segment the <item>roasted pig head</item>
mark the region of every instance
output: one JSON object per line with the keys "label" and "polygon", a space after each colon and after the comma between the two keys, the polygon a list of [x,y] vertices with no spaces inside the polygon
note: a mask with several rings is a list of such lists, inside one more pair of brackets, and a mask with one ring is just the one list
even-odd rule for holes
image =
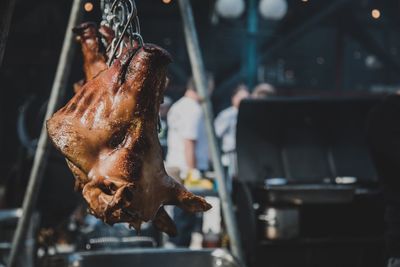
{"label": "roasted pig head", "polygon": [[178,182],[167,175],[164,168],[160,144],[157,135],[158,113],[166,83],[167,65],[172,61],[166,51],[154,45],[147,44],[139,49],[129,49],[107,69],[101,72],[95,77],[87,82],[71,100],[48,120],[47,127],[50,138],[58,150],[65,156],[77,182],[77,188],[81,190],[92,214],[110,224],[126,222],[138,230],[142,222],[152,220],[156,228],[171,235],[176,235],[175,225],[164,210],[163,205],[176,205],[189,212],[200,212],[212,208],[204,199],[189,192]]}

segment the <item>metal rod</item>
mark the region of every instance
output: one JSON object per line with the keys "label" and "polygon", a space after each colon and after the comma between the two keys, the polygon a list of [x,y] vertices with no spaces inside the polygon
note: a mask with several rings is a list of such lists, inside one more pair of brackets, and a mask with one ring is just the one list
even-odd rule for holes
{"label": "metal rod", "polygon": [[244,265],[244,259],[242,254],[240,238],[238,231],[237,225],[233,210],[232,201],[227,189],[226,184],[225,174],[222,167],[220,150],[219,149],[213,125],[213,117],[211,105],[208,93],[207,79],[200,49],[191,6],[190,0],[179,0],[180,11],[182,16],[185,38],[188,52],[195,83],[197,92],[202,100],[201,103],[205,118],[208,139],[211,152],[212,160],[218,183],[218,191],[222,206],[222,210],[230,241],[232,252],[235,257]]}
{"label": "metal rod", "polygon": [[18,223],[16,231],[13,237],[13,241],[9,261],[8,267],[18,267],[18,256],[22,249],[25,242],[28,227],[37,199],[46,162],[47,161],[48,139],[46,127],[46,122],[56,110],[59,101],[65,90],[70,71],[75,49],[73,32],[70,30],[79,22],[81,15],[81,0],[74,0],[72,4],[70,15],[60,56],[55,76],[53,83],[45,117],[43,122],[39,140],[35,154],[32,168],[30,174],[29,181],[24,198],[22,210],[22,215]]}
{"label": "metal rod", "polygon": [[0,68],[2,65],[2,63],[5,51],[10,26],[13,12],[14,10],[16,0],[10,0],[8,1],[3,1],[0,5],[0,19],[1,17],[0,26]]}
{"label": "metal rod", "polygon": [[258,61],[257,63],[258,51],[258,0],[249,0],[247,10],[248,8],[247,21],[247,46],[245,56],[243,63],[244,63],[247,83],[248,88],[252,91],[254,86],[256,85],[257,71]]}

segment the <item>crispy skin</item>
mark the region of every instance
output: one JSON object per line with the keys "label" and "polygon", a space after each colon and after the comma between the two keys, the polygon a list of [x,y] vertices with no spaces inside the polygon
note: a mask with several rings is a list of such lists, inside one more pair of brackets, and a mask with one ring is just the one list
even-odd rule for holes
{"label": "crispy skin", "polygon": [[[104,25],[103,25],[98,28],[93,22],[85,22],[72,29],[76,36],[76,40],[80,43],[83,57],[83,67],[85,78],[79,81],[74,84],[74,93],[78,92],[86,82],[94,78],[101,72],[107,69],[108,67],[106,62],[109,55],[105,52],[112,53],[108,49],[114,37],[114,33],[112,29]],[[126,52],[129,48],[138,48],[138,44],[137,41],[133,41],[133,47],[127,36],[124,39],[125,46],[122,52]]]}
{"label": "crispy skin", "polygon": [[100,34],[95,24],[86,22],[88,23],[83,23],[73,29],[73,31],[76,35],[76,41],[80,42],[83,56],[83,65],[85,76],[85,81],[91,80],[101,72],[107,69],[106,58],[102,50],[104,50],[101,45],[100,38]]}
{"label": "crispy skin", "polygon": [[46,123],[50,138],[56,147],[67,159],[70,167],[78,181],[78,186],[89,205],[92,214],[108,223],[127,222],[138,230],[142,222],[152,220],[158,229],[172,235],[176,234],[176,228],[164,209],[163,205],[177,205],[188,212],[200,212],[210,209],[211,205],[202,198],[194,195],[188,191],[178,182],[166,174],[163,164],[161,149],[157,135],[158,113],[166,83],[166,69],[171,60],[166,51],[154,45],[147,44],[138,50],[130,49],[108,69],[103,71],[87,82],[77,94]]}

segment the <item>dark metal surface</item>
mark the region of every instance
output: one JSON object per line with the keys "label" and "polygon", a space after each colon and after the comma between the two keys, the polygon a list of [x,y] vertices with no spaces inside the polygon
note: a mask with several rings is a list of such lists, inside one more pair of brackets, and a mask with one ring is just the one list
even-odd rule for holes
{"label": "dark metal surface", "polygon": [[299,237],[300,219],[300,212],[298,208],[294,207],[286,207],[282,208],[270,207],[266,206],[262,213],[258,215],[258,219],[263,226],[263,235],[266,239],[273,240],[292,240]]}
{"label": "dark metal surface", "polygon": [[306,185],[284,185],[280,186],[266,187],[262,190],[260,192],[266,202],[271,203],[282,203],[298,205],[307,204],[319,204],[323,203],[327,204],[342,203],[352,203],[355,194],[355,190],[354,186],[338,185],[308,184]]}
{"label": "dark metal surface", "polygon": [[[12,246],[11,241],[17,225],[18,221],[22,213],[22,209],[12,209],[8,210],[1,210],[0,213],[0,267],[7,266],[7,264]],[[39,221],[39,213],[33,213],[31,218],[24,241],[19,251],[18,252],[18,256],[16,260],[16,265],[26,267],[33,267],[34,258],[36,253],[36,244],[37,246],[36,234],[38,229]]]}
{"label": "dark metal surface", "polygon": [[156,241],[152,237],[142,236],[121,237],[115,236],[111,236],[107,237],[103,237],[91,238],[86,243],[85,249],[93,251],[96,250],[106,250],[112,248],[126,248],[139,247],[141,248],[156,247]]}
{"label": "dark metal surface", "polygon": [[7,222],[12,221],[10,222],[16,221],[21,217],[22,211],[21,209],[10,209],[8,210],[1,210],[0,213],[0,223]]}
{"label": "dark metal surface", "polygon": [[266,178],[285,178],[291,183],[316,184],[335,184],[335,178],[348,176],[357,178],[357,184],[373,184],[377,182],[376,175],[369,153],[365,137],[366,117],[370,109],[377,103],[377,99],[338,98],[334,99],[308,98],[277,98],[265,100],[247,100],[242,103],[239,112],[237,131],[237,145],[239,172],[239,180],[263,184]]}
{"label": "dark metal surface", "polygon": [[[221,249],[211,250],[167,249],[127,249],[123,250],[115,250],[96,252],[85,252],[53,257],[45,267],[65,267],[69,266],[80,267],[108,267],[112,266],[125,267],[131,267],[135,266],[148,267],[162,266],[163,267],[184,267],[188,266],[193,267],[240,267],[240,266],[233,256],[226,251]],[[56,264],[51,264],[51,262],[58,263]]]}

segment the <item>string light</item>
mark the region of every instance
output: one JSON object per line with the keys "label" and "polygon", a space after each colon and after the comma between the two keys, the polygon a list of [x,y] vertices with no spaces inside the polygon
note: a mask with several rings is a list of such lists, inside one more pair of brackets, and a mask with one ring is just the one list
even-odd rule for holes
{"label": "string light", "polygon": [[93,9],[93,4],[90,2],[86,2],[84,5],[84,10],[87,12],[91,12]]}
{"label": "string light", "polygon": [[381,14],[380,10],[376,9],[373,9],[371,12],[371,16],[375,19],[379,19],[381,15]]}

